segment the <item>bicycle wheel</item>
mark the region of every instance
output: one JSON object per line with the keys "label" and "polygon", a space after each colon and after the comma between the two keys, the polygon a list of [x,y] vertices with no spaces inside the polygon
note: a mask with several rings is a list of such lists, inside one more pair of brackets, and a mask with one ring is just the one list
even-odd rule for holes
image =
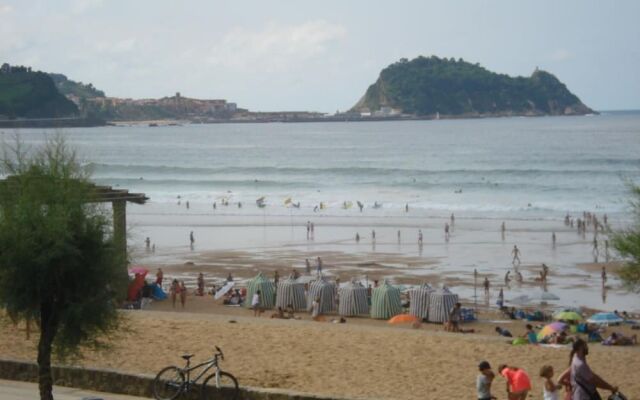
{"label": "bicycle wheel", "polygon": [[178,367],[170,366],[161,370],[157,375],[153,382],[153,395],[156,400],[174,400],[181,394],[184,388],[185,379],[182,371]]}
{"label": "bicycle wheel", "polygon": [[236,400],[239,396],[239,389],[237,379],[229,373],[220,371],[220,378],[219,385],[216,385],[216,374],[213,374],[206,378],[202,386],[201,393],[201,400]]}

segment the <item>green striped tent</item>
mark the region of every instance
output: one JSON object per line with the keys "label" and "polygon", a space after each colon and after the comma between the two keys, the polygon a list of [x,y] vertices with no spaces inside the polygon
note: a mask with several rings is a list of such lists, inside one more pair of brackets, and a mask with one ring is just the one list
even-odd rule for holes
{"label": "green striped tent", "polygon": [[336,293],[336,287],[333,283],[328,281],[325,278],[321,277],[320,278],[310,283],[308,294],[307,309],[310,311],[312,307],[313,303],[316,298],[320,298],[319,307],[319,314],[325,314],[336,310],[335,297]]}
{"label": "green striped tent", "polygon": [[255,293],[259,290],[261,291],[260,300],[262,308],[266,309],[270,309],[274,307],[274,302],[276,290],[275,289],[274,283],[267,278],[260,272],[256,277],[247,282],[247,297],[245,303],[246,308],[251,308],[251,304],[254,293]]}
{"label": "green striped tent", "polygon": [[371,304],[371,317],[377,319],[388,319],[402,312],[400,294],[400,290],[397,288],[391,285],[385,280],[383,284],[378,287],[373,289]]}

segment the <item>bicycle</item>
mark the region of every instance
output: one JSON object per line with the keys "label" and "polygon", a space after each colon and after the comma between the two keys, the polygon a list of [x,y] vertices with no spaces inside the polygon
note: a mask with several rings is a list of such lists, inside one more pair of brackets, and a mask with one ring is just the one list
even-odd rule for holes
{"label": "bicycle", "polygon": [[[195,354],[185,354],[181,356],[186,362],[185,367],[169,366],[163,369],[157,374],[152,387],[154,398],[157,400],[174,400],[184,393],[188,393],[196,384],[211,368],[215,368],[215,372],[205,378],[201,387],[200,399],[205,400],[216,399],[235,400],[238,398],[239,390],[237,380],[232,374],[222,371],[219,367],[219,360],[224,360],[224,356],[222,351],[219,347],[215,346],[217,351],[211,359],[192,367],[190,365],[190,360]],[[192,381],[190,378],[191,372],[201,367],[205,367]]]}

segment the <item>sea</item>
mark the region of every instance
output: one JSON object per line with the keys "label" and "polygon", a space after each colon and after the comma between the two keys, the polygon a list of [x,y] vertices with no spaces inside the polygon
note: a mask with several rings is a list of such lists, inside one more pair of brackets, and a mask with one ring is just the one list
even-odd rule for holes
{"label": "sea", "polygon": [[16,132],[27,146],[34,147],[56,134],[64,135],[84,164],[91,167],[96,183],[144,193],[155,203],[173,203],[177,200],[211,204],[226,201],[255,207],[257,199],[264,197],[265,208],[259,212],[287,215],[293,203],[309,214],[322,203],[323,212],[339,214],[361,202],[365,212],[394,215],[408,206],[416,214],[437,215],[453,212],[471,217],[530,219],[560,218],[566,214],[593,211],[622,219],[629,215],[629,182],[640,180],[640,112],[605,112],[591,116],[371,122],[190,124],[180,126],[117,126],[55,130],[29,129],[1,132],[5,143],[11,143]]}

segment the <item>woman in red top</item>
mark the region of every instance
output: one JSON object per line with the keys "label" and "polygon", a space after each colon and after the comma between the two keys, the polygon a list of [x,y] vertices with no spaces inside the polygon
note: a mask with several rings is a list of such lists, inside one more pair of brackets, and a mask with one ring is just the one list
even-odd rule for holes
{"label": "woman in red top", "polygon": [[501,364],[498,369],[499,373],[507,380],[507,392],[509,400],[526,400],[528,393],[531,389],[531,382],[526,372],[520,368],[514,367],[509,367],[504,364]]}

